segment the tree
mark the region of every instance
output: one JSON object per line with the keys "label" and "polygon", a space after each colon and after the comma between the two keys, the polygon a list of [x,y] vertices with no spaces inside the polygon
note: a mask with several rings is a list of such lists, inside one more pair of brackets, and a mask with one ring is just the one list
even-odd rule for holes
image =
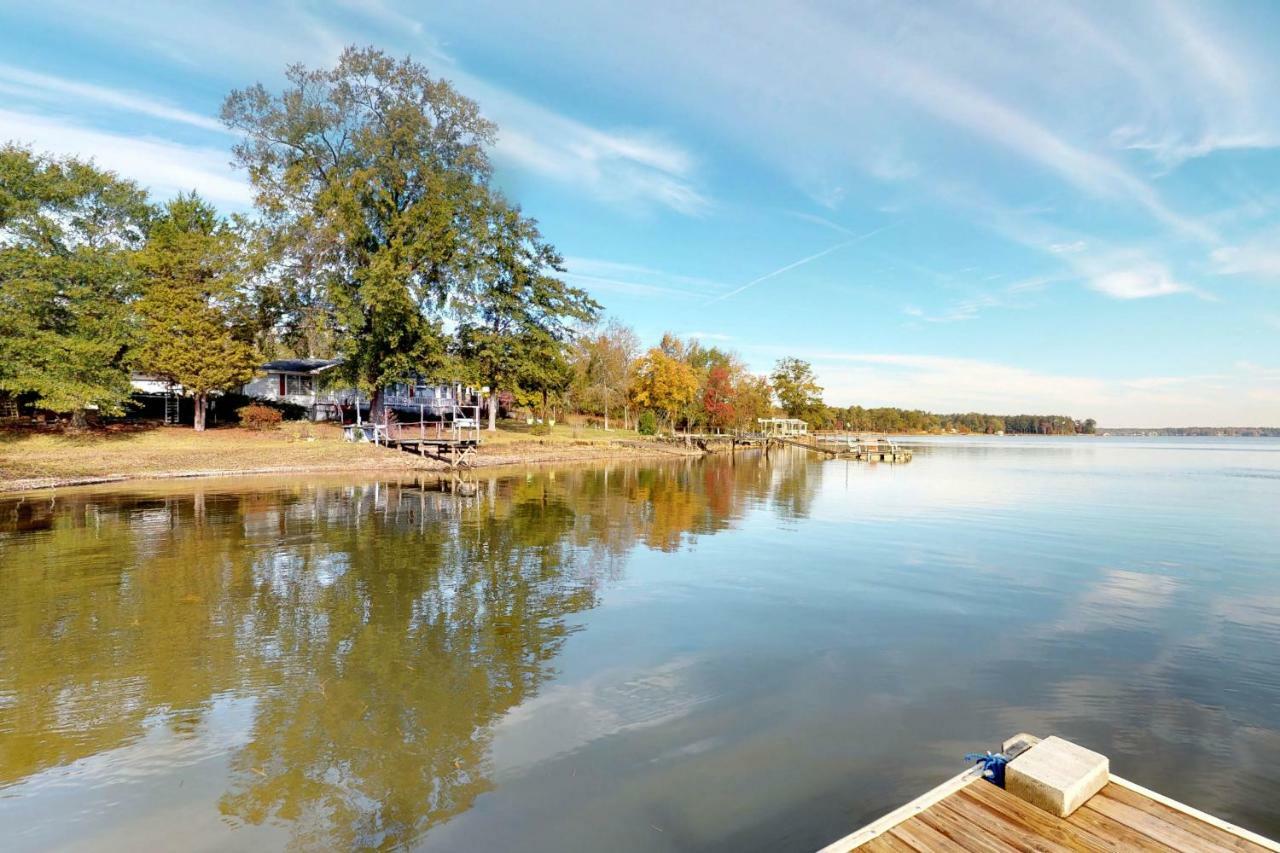
{"label": "tree", "polygon": [[736,423],[739,427],[750,429],[758,429],[757,419],[772,417],[773,412],[773,390],[766,376],[757,376],[744,371],[736,378],[734,391]]}
{"label": "tree", "polygon": [[665,412],[668,424],[674,427],[676,414],[680,408],[692,402],[696,397],[699,382],[692,368],[667,354],[660,348],[652,348],[636,365],[633,381],[629,392],[632,402],[642,408],[649,407]]}
{"label": "tree", "polygon": [[583,290],[569,286],[554,274],[564,271],[560,254],[542,238],[535,221],[522,215],[520,209],[495,196],[489,212],[489,222],[480,251],[477,276],[471,288],[458,294],[454,302],[461,318],[458,330],[458,350],[464,364],[491,389],[488,402],[489,430],[495,430],[499,391],[522,387],[542,391],[545,411],[547,393],[567,387],[571,372],[564,356],[563,344],[571,335],[571,323],[593,322],[600,308]]}
{"label": "tree", "polygon": [[578,345],[574,353],[577,380],[585,397],[599,403],[597,410],[603,414],[605,430],[609,429],[610,410],[616,401],[623,404],[624,428],[629,428],[629,409],[625,392],[630,381],[632,368],[639,350],[639,340],[633,329],[611,319],[606,325],[596,327],[578,336]]}
{"label": "tree", "polygon": [[806,361],[791,356],[778,361],[771,376],[773,388],[780,404],[790,418],[815,417],[824,406],[822,400],[822,388],[818,385],[810,364]]}
{"label": "tree", "polygon": [[181,385],[194,401],[194,429],[204,431],[209,394],[241,385],[252,377],[258,362],[253,342],[252,310],[242,298],[237,235],[206,202],[194,195],[179,197],[168,203],[151,228],[147,242],[135,260],[144,277],[145,293],[137,308],[143,320],[142,342],[134,359],[142,370]]}
{"label": "tree", "polygon": [[126,357],[137,330],[129,312],[138,295],[138,278],[128,259],[142,241],[150,212],[145,193],[134,184],[81,160],[40,155],[10,144],[0,151],[0,391],[35,396],[39,406],[58,412],[72,412],[75,425],[83,425],[86,408],[118,415],[131,392]]}
{"label": "tree", "polygon": [[495,127],[480,115],[477,105],[409,59],[396,61],[376,49],[347,48],[332,70],[310,70],[298,64],[287,68],[288,89],[274,96],[260,84],[230,93],[222,107],[223,121],[245,135],[234,148],[235,159],[247,170],[276,263],[296,282],[310,283],[323,292],[342,362],[334,374],[372,393],[375,418],[380,418],[382,386],[444,363],[444,337],[440,314],[457,288],[472,280],[477,231],[485,227],[490,167],[485,148],[494,140]]}
{"label": "tree", "polygon": [[716,365],[710,369],[702,399],[703,407],[710,425],[719,430],[732,427],[736,420],[736,390],[729,367],[723,365]]}

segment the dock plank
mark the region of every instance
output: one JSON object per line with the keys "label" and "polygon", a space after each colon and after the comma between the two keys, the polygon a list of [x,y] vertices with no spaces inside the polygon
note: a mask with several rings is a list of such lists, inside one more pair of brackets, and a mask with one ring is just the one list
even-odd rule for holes
{"label": "dock plank", "polygon": [[1104,796],[1140,810],[1197,837],[1243,853],[1264,853],[1265,848],[1246,839],[1225,833],[1217,828],[1193,817],[1114,783],[1110,783],[1098,793]]}
{"label": "dock plank", "polygon": [[1082,848],[1075,845],[1063,843],[1061,839],[1047,837],[1034,826],[1019,820],[1012,814],[989,808],[976,798],[956,796],[940,803],[938,807],[948,810],[974,826],[980,831],[996,836],[1025,850],[1039,851],[1039,853],[1074,853]]}
{"label": "dock plank", "polygon": [[892,817],[872,831],[875,837],[867,838],[865,830],[851,837],[848,846],[832,845],[828,850],[863,850],[893,853],[958,850],[986,853],[1025,851],[1029,853],[1095,853],[1099,851],[1141,851],[1145,853],[1168,853],[1174,851],[1229,851],[1233,853],[1261,853],[1277,848],[1259,845],[1237,829],[1199,813],[1179,811],[1174,801],[1158,802],[1142,792],[1111,782],[1066,819],[1038,808],[989,783],[975,778],[923,801],[894,824]]}

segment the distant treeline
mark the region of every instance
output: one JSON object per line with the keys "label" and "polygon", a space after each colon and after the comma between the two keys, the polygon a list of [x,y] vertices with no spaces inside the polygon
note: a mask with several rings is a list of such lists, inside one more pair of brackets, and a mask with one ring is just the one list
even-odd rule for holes
{"label": "distant treeline", "polygon": [[1064,415],[996,415],[973,412],[960,414],[938,414],[920,410],[908,410],[890,407],[869,409],[858,406],[845,408],[829,407],[828,425],[843,429],[885,432],[945,432],[1059,435],[1092,434],[1096,431],[1096,421],[1092,418],[1080,421]]}
{"label": "distant treeline", "polygon": [[1104,428],[1100,430],[1101,434],[1119,436],[1240,436],[1249,437],[1280,437],[1280,427],[1167,427],[1165,428]]}

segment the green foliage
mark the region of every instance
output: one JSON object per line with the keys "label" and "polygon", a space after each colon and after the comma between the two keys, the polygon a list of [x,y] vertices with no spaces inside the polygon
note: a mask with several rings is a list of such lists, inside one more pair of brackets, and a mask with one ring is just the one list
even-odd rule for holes
{"label": "green foliage", "polygon": [[38,406],[60,412],[77,412],[95,406],[106,413],[119,414],[131,391],[125,357],[138,332],[130,309],[140,290],[129,256],[142,242],[150,212],[144,192],[134,184],[77,159],[40,156],[11,144],[0,149],[0,252],[0,391],[34,395]]}
{"label": "green foliage", "polygon": [[146,245],[135,259],[147,289],[137,308],[143,320],[142,342],[134,358],[141,371],[181,384],[195,399],[195,428],[203,430],[205,405],[209,392],[227,390],[243,384],[253,376],[259,360],[252,343],[255,317],[241,291],[237,235],[206,202],[193,195],[180,196],[167,204],[152,226]]}
{"label": "green foliage", "polygon": [[600,306],[581,289],[570,287],[554,274],[563,272],[562,256],[542,238],[535,221],[522,215],[519,208],[494,195],[489,212],[488,225],[480,251],[478,275],[470,288],[459,293],[454,306],[460,317],[457,350],[462,361],[469,366],[477,383],[489,385],[495,392],[500,389],[532,391],[541,394],[545,403],[549,394],[563,392],[571,383],[574,375],[563,345],[571,338],[571,323],[590,323],[597,317]]}
{"label": "green foliage", "polygon": [[641,435],[651,436],[656,434],[658,427],[657,418],[655,414],[652,410],[645,410],[639,415],[637,430]]}
{"label": "green foliage", "polygon": [[845,429],[884,432],[950,432],[992,434],[996,433],[1066,435],[1089,431],[1088,425],[1092,419],[1082,422],[1073,421],[1070,417],[1059,415],[995,415],[972,412],[960,414],[936,414],[919,410],[906,410],[889,407],[866,409],[856,405],[844,409],[833,408],[828,411],[833,425]]}
{"label": "green foliage", "polygon": [[266,430],[278,428],[283,419],[283,413],[276,408],[258,403],[238,408],[237,415],[242,426],[254,430]]}
{"label": "green foliage", "polygon": [[792,357],[779,359],[771,376],[772,386],[780,404],[789,417],[806,419],[812,421],[820,421],[824,415],[825,406],[822,399],[822,389],[817,382],[811,366],[807,361]]}
{"label": "green foliage", "polygon": [[537,423],[530,428],[530,434],[536,436],[549,436],[552,432],[551,426],[546,423]]}
{"label": "green foliage", "polygon": [[485,228],[490,168],[485,148],[494,139],[494,126],[481,116],[477,105],[409,59],[397,61],[376,50],[347,48],[332,70],[309,70],[297,64],[287,69],[288,89],[274,97],[260,84],[230,93],[222,108],[223,121],[245,135],[233,151],[254,185],[274,265],[288,272],[294,293],[321,293],[342,362],[333,377],[373,391],[407,376],[440,368],[446,357],[440,314],[454,292],[471,281],[476,269],[475,247]]}

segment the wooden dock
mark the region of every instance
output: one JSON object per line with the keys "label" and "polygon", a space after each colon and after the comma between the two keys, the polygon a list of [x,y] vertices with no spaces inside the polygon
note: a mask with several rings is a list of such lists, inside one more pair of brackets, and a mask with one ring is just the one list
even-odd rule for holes
{"label": "wooden dock", "polygon": [[348,440],[362,440],[444,461],[454,468],[471,466],[480,443],[478,422],[474,420],[463,426],[453,423],[426,420],[406,423],[393,421],[383,424],[366,424],[346,427]]}
{"label": "wooden dock", "polygon": [[1280,844],[1113,775],[1080,806],[1063,818],[1047,811],[984,779],[979,768],[972,768],[873,823],[827,846],[819,853],[845,853],[852,850],[889,853],[916,851],[983,851],[987,853],[1006,851],[1236,851],[1240,853],[1280,852]]}

